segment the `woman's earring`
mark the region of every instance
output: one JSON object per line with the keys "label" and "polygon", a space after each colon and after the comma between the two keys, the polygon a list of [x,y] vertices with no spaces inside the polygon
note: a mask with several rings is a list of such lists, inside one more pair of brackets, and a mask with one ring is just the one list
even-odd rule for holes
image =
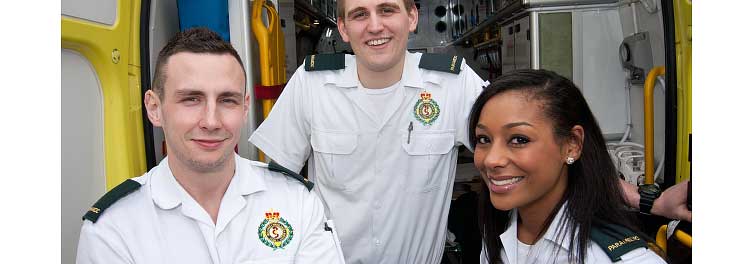
{"label": "woman's earring", "polygon": [[575,161],[576,160],[572,157],[568,157],[566,160],[566,163],[569,165],[573,164]]}

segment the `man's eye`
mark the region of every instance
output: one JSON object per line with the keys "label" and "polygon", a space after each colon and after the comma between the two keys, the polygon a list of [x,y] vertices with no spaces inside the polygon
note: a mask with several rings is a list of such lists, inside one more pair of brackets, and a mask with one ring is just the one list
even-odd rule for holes
{"label": "man's eye", "polygon": [[511,144],[515,146],[520,146],[529,143],[530,141],[527,137],[523,136],[515,136],[510,139],[510,144]]}
{"label": "man's eye", "polygon": [[226,98],[227,99],[222,99],[221,101],[222,103],[231,104],[238,104],[238,101],[234,99]]}
{"label": "man's eye", "polygon": [[364,12],[357,12],[353,14],[352,15],[352,19],[357,19],[361,18],[366,17],[366,13]]}
{"label": "man's eye", "polygon": [[186,97],[181,100],[181,102],[198,102],[199,100],[199,98],[195,97]]}
{"label": "man's eye", "polygon": [[381,9],[381,11],[383,14],[388,14],[395,13],[395,9],[391,8],[385,8]]}

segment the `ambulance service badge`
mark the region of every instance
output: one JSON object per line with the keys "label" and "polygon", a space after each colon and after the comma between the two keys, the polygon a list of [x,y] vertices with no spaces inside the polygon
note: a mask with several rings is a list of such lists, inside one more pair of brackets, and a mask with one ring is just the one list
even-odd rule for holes
{"label": "ambulance service badge", "polygon": [[258,227],[258,236],[262,243],[270,247],[274,250],[283,248],[293,239],[293,229],[289,223],[284,218],[280,217],[280,213],[271,209],[267,212],[265,212],[265,218]]}
{"label": "ambulance service badge", "polygon": [[416,119],[425,125],[430,125],[436,120],[440,113],[440,108],[436,101],[431,98],[431,94],[425,90],[420,95],[421,98],[416,102],[414,109],[414,115]]}

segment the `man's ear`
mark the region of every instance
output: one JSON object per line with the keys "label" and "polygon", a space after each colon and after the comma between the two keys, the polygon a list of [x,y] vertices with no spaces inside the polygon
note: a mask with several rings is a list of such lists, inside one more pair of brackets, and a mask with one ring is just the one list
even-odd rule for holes
{"label": "man's ear", "polygon": [[414,4],[412,7],[407,10],[409,18],[409,28],[410,32],[415,32],[417,28],[418,24],[418,10]]}
{"label": "man's ear", "polygon": [[574,125],[571,129],[570,133],[571,135],[567,142],[567,157],[571,157],[578,161],[582,152],[584,139],[584,131],[583,127],[579,125]]}
{"label": "man's ear", "polygon": [[161,127],[161,102],[158,95],[154,91],[150,89],[145,94],[144,99],[144,103],[147,113],[148,118],[155,127]]}
{"label": "man's ear", "polygon": [[249,92],[246,92],[244,98],[244,122],[245,124],[248,120],[248,115],[250,104],[250,96]]}
{"label": "man's ear", "polygon": [[349,43],[350,42],[345,26],[344,18],[337,18],[337,27],[343,41],[347,43]]}

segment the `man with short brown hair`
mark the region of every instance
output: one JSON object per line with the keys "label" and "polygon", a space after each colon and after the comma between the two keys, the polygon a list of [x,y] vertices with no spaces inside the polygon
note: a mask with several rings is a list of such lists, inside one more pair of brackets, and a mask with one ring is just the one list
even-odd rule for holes
{"label": "man with short brown hair", "polygon": [[127,180],[103,196],[85,216],[78,248],[76,263],[343,263],[333,224],[326,224],[322,203],[301,178],[274,166],[247,160],[235,154],[234,150],[247,117],[250,97],[246,91],[243,65],[235,50],[215,33],[206,29],[190,29],[175,36],[159,54],[153,89],[146,92],[144,103],[153,126],[162,127],[165,134],[168,155],[160,164],[142,176]]}

